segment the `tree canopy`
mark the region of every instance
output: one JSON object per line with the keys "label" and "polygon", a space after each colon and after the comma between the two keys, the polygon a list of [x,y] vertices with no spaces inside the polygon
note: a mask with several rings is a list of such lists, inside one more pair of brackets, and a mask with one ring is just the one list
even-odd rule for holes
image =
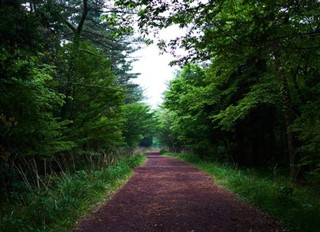
{"label": "tree canopy", "polygon": [[131,81],[139,75],[131,71],[134,59],[127,57],[138,48],[139,39],[133,37],[132,25],[123,25],[123,20],[130,12],[116,8],[110,3],[89,0],[75,1],[46,0],[36,1],[0,1],[0,93],[0,172],[1,190],[10,191],[16,174],[14,167],[22,165],[23,172],[28,172],[24,163],[32,159],[39,163],[45,160],[51,162],[56,161],[68,166],[73,159],[74,165],[81,163],[89,156],[96,157],[126,148],[134,149],[146,137],[153,138],[153,114],[151,109],[142,102],[143,96],[141,88]]}
{"label": "tree canopy", "polygon": [[[186,34],[170,41],[162,41],[158,44],[164,50],[186,49],[188,53],[174,62],[184,67],[178,77],[170,83],[169,89],[166,93],[163,113],[168,114],[169,128],[176,144],[191,145],[195,148],[204,141],[209,152],[201,152],[201,155],[214,153],[219,151],[240,163],[253,163],[262,159],[287,162],[292,180],[304,172],[315,173],[319,163],[318,133],[310,127],[317,128],[318,122],[318,95],[314,91],[319,88],[317,78],[319,70],[319,57],[320,21],[319,14],[320,2],[315,0],[307,1],[284,0],[280,1],[230,1],[195,1],[181,0],[169,2],[160,0],[154,1],[134,1],[118,0],[118,4],[128,8],[137,7],[141,31],[146,34],[176,24],[187,30]],[[190,68],[192,63],[199,64],[198,76]],[[189,77],[194,77],[192,82]],[[190,73],[186,77],[185,72]]]}
{"label": "tree canopy", "polygon": [[[80,160],[82,154],[95,156],[106,151],[112,152],[120,148],[133,148],[139,144],[149,146],[157,130],[160,141],[174,150],[189,149],[202,156],[235,162],[245,165],[255,165],[268,162],[286,164],[293,180],[307,176],[319,176],[320,159],[319,154],[320,137],[319,132],[319,77],[320,4],[318,0],[302,1],[293,0],[233,1],[176,0],[171,2],[160,0],[139,0],[135,1],[119,0],[113,2],[84,0],[78,1],[43,0],[39,1],[14,1],[0,1],[0,92],[0,144],[1,158],[0,171],[4,188],[8,186],[12,165],[20,159],[66,159],[76,154]],[[176,52],[182,47],[187,53],[182,58],[178,53],[174,62],[183,68],[171,82],[165,94],[165,100],[159,112],[153,112],[147,104],[141,103],[143,96],[142,89],[131,81],[139,75],[132,72],[132,61],[128,56],[137,49],[137,43],[142,40],[133,37],[134,21],[137,17],[142,38],[175,24],[185,29],[186,33],[170,41],[161,41],[157,44],[164,51]]]}

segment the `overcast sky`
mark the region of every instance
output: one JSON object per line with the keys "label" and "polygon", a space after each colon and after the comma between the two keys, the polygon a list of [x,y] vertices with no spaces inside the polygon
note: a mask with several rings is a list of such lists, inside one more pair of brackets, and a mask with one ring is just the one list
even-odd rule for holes
{"label": "overcast sky", "polygon": [[[169,54],[160,55],[160,51],[155,43],[151,45],[146,46],[140,50],[132,54],[140,59],[133,63],[133,72],[142,73],[134,82],[142,86],[144,93],[147,98],[145,102],[154,108],[155,108],[162,103],[162,93],[166,90],[167,84],[174,76],[178,68],[177,66],[173,67],[169,66],[170,61],[174,60],[173,56]],[[169,39],[174,38],[183,34],[182,30],[177,27],[179,26],[173,26],[160,32],[160,39]]]}
{"label": "overcast sky", "polygon": [[173,60],[173,57],[168,54],[159,55],[159,50],[157,46],[153,44],[146,47],[136,52],[134,55],[141,59],[133,63],[133,72],[142,73],[134,82],[140,85],[144,90],[144,95],[148,98],[144,101],[154,108],[161,104],[162,100],[162,94],[165,90],[168,82],[174,77],[174,72],[175,68],[169,66],[169,62]]}

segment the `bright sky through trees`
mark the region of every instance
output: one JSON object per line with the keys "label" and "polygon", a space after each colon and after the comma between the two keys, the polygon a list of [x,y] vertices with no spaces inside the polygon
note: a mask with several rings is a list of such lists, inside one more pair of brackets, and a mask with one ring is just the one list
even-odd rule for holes
{"label": "bright sky through trees", "polygon": [[166,54],[160,55],[158,47],[154,43],[136,52],[135,55],[140,59],[133,63],[133,71],[141,74],[134,82],[142,86],[146,97],[146,103],[153,107],[157,107],[162,101],[162,94],[166,88],[166,84],[174,75],[174,67],[170,67],[169,63],[173,58],[170,54]]}
{"label": "bright sky through trees", "polygon": [[[159,49],[155,43],[144,47],[133,54],[139,60],[133,63],[133,72],[142,73],[134,82],[142,86],[145,91],[146,100],[144,101],[154,108],[158,107],[162,102],[162,94],[165,90],[169,81],[173,78],[178,67],[176,66],[171,67],[169,64],[174,59],[173,55],[166,53],[161,55]],[[183,30],[176,26],[172,26],[162,30],[159,34],[159,38],[166,40],[172,39],[183,34]],[[177,52],[182,54],[182,51]]]}

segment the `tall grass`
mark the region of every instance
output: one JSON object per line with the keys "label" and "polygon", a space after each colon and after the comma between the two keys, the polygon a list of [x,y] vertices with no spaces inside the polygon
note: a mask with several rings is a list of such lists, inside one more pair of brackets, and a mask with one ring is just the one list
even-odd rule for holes
{"label": "tall grass", "polygon": [[128,179],[132,172],[132,168],[136,166],[141,165],[145,158],[142,154],[121,157],[120,159],[114,159],[112,164],[105,167],[95,168],[92,167],[77,171],[71,174],[64,172],[44,177],[39,181],[46,184],[41,187],[31,187],[26,182],[17,184],[20,186],[15,186],[16,191],[11,193],[10,197],[10,202],[2,202],[0,223],[0,231],[6,232],[19,231],[68,231],[75,226],[77,218],[89,212],[92,207],[96,204],[107,198],[110,194],[124,184]]}
{"label": "tall grass", "polygon": [[214,177],[216,183],[225,187],[229,190],[238,194],[240,198],[256,206],[270,215],[284,228],[288,228],[293,231],[302,232],[313,232],[320,231],[320,191],[319,187],[311,186],[292,186],[289,181],[285,176],[272,176],[273,170],[268,173],[264,170],[245,169],[241,169],[230,166],[208,161],[202,160],[193,155],[167,153],[166,155],[181,159],[192,164],[196,167]]}

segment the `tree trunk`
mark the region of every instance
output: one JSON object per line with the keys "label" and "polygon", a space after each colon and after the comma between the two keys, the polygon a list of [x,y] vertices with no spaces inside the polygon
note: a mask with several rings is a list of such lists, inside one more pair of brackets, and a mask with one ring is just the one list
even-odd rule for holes
{"label": "tree trunk", "polygon": [[297,171],[296,148],[295,140],[295,136],[293,132],[290,128],[294,121],[295,115],[293,109],[293,105],[291,97],[287,79],[282,71],[283,67],[282,67],[280,50],[278,44],[276,44],[273,51],[275,68],[279,83],[280,83],[280,95],[282,99],[283,104],[282,108],[283,108],[284,117],[286,130],[289,161],[290,169],[290,178],[292,182],[296,182]]}
{"label": "tree trunk", "polygon": [[61,113],[61,117],[64,119],[73,119],[74,115],[74,106],[72,100],[74,98],[75,90],[75,77],[76,63],[79,56],[79,52],[81,39],[81,35],[86,18],[89,11],[88,4],[88,0],[84,0],[82,1],[83,5],[83,10],[81,16],[81,18],[77,26],[73,25],[72,23],[67,20],[65,20],[66,25],[72,30],[74,34],[73,41],[73,46],[69,64],[67,77],[65,89],[65,102],[62,108]]}

